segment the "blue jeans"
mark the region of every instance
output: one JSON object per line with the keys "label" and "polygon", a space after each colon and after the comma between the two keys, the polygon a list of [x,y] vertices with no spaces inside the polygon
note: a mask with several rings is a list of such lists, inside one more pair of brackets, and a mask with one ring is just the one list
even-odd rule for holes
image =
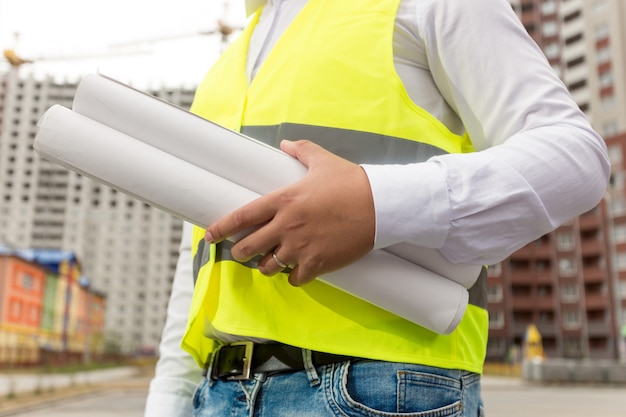
{"label": "blue jeans", "polygon": [[371,361],[352,361],[318,367],[311,366],[303,371],[271,375],[259,374],[249,381],[204,380],[198,388],[194,396],[194,417],[245,417],[290,417],[359,416],[478,417],[484,416],[480,394],[480,376],[469,372],[436,368],[418,365]]}

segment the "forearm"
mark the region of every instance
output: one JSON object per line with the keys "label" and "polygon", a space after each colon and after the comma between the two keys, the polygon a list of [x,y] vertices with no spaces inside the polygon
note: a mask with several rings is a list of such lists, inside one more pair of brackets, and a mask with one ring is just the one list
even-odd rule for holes
{"label": "forearm", "polygon": [[145,417],[187,417],[192,415],[192,396],[202,377],[202,371],[188,353],[182,350],[180,344],[186,325],[188,312],[192,297],[193,289],[192,263],[190,247],[191,238],[190,233],[192,227],[188,224],[184,224],[180,253],[167,312],[167,318],[160,345],[160,356],[155,371],[155,376],[151,382],[145,413]]}
{"label": "forearm", "polygon": [[573,127],[553,126],[526,132],[510,139],[506,144],[472,154],[448,155],[433,158],[426,163],[401,166],[364,166],[369,178],[376,207],[376,249],[400,242],[409,242],[417,245],[439,249],[451,262],[485,264],[499,262],[520,247],[557,227],[564,222],[594,207],[603,195],[609,175],[609,167],[604,146],[597,137],[590,133]]}

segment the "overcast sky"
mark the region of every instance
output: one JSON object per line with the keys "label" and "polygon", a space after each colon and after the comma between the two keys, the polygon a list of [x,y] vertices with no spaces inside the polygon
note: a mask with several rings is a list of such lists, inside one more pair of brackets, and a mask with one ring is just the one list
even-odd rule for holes
{"label": "overcast sky", "polygon": [[[76,79],[82,74],[98,70],[135,85],[154,84],[181,85],[186,84],[195,85],[221,52],[221,39],[219,35],[192,35],[197,33],[216,29],[218,18],[224,18],[233,25],[243,25],[246,19],[243,6],[244,0],[228,0],[225,8],[222,0],[0,0],[0,49],[14,49],[21,57],[35,59],[35,63],[22,66],[19,70],[26,74],[31,72],[39,76],[50,74],[58,78]],[[135,43],[136,40],[169,38],[158,42]],[[5,61],[0,61],[0,72],[9,68]]]}

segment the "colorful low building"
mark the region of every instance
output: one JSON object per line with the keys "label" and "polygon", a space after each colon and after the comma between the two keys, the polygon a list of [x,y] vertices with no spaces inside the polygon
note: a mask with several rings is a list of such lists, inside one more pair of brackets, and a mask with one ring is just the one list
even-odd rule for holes
{"label": "colorful low building", "polygon": [[43,298],[46,282],[46,272],[45,268],[14,255],[1,255],[0,260],[0,363],[29,363],[38,360],[38,340],[40,332]]}
{"label": "colorful low building", "polygon": [[44,250],[26,250],[18,251],[0,248],[0,364],[34,364],[48,358],[61,356],[88,359],[103,352],[104,339],[103,334],[106,303],[105,295],[92,289],[88,279],[81,275],[80,263],[72,252]]}

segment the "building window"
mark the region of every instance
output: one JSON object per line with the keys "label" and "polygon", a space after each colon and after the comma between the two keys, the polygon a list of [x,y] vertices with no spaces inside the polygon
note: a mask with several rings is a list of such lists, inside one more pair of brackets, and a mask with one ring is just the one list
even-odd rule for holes
{"label": "building window", "polygon": [[540,285],[538,286],[537,287],[537,296],[541,298],[544,297],[548,297],[552,295],[552,287],[549,285]]}
{"label": "building window", "polygon": [[610,32],[608,25],[606,23],[602,23],[595,26],[594,30],[594,34],[596,42],[597,41],[604,40],[608,38],[609,38]]}
{"label": "building window", "polygon": [[550,311],[540,311],[539,314],[538,318],[538,322],[544,324],[553,324],[554,320],[554,313]]}
{"label": "building window", "polygon": [[582,15],[582,13],[580,9],[578,9],[569,14],[565,16],[564,15],[563,21],[567,23],[578,18]]}
{"label": "building window", "polygon": [[10,306],[10,310],[9,314],[13,321],[18,321],[21,319],[22,311],[22,305],[21,301],[17,300],[11,300]]}
{"label": "building window", "polygon": [[[626,282],[622,281],[620,284],[620,295],[621,299],[626,299]],[[624,312],[626,312],[626,309],[624,309]],[[624,320],[624,323],[626,323],[626,320]]]}
{"label": "building window", "polygon": [[557,58],[560,54],[560,48],[558,44],[559,43],[550,43],[544,47],[544,53],[548,59],[550,59]]}
{"label": "building window", "polygon": [[[584,79],[571,83],[573,84],[569,84],[568,89],[573,92],[573,91],[581,89],[587,86],[587,81],[588,80]],[[570,64],[574,65],[578,65],[574,63],[576,62],[580,62],[577,60],[572,61],[568,62],[567,66],[570,67]]]}
{"label": "building window", "polygon": [[535,264],[535,270],[538,271],[545,271],[549,269],[550,267],[550,261],[548,260],[538,260]]}
{"label": "building window", "polygon": [[563,327],[566,329],[576,329],[580,327],[580,315],[578,311],[565,311],[563,315]]}
{"label": "building window", "polygon": [[563,258],[559,260],[559,271],[561,276],[574,276],[576,273],[576,264],[574,260],[570,258]]}
{"label": "building window", "polygon": [[594,2],[592,6],[592,13],[597,16],[604,15],[606,14],[608,5],[606,0],[599,0],[595,2]]}
{"label": "building window", "polygon": [[616,121],[612,120],[607,122],[603,123],[602,128],[602,136],[606,138],[612,137],[618,134],[619,130]]}
{"label": "building window", "polygon": [[37,323],[38,320],[40,316],[40,312],[38,307],[37,309],[37,306],[31,306],[30,309],[30,316],[29,321],[32,323]]}
{"label": "building window", "polygon": [[492,311],[494,312],[489,312],[489,328],[494,329],[498,329],[503,328],[505,323],[504,314],[502,311]]}
{"label": "building window", "polygon": [[599,84],[601,88],[607,88],[612,86],[613,84],[613,76],[611,71],[605,71],[599,75]]}
{"label": "building window", "polygon": [[626,271],[626,253],[624,252],[619,252],[616,257],[616,261],[615,259],[616,264],[616,268],[620,271]]}
{"label": "building window", "polygon": [[579,301],[578,300],[578,287],[574,284],[566,284],[561,287],[561,301],[565,303],[570,303]]}
{"label": "building window", "polygon": [[557,9],[557,6],[556,1],[552,0],[545,0],[541,5],[541,11],[543,15],[548,15],[556,13]]}
{"label": "building window", "polygon": [[597,58],[598,64],[603,64],[607,63],[611,61],[611,52],[609,47],[607,46],[603,46],[597,50]]}
{"label": "building window", "polygon": [[565,39],[565,45],[569,46],[577,42],[579,42],[583,40],[583,34],[581,33],[577,33]]}
{"label": "building window", "polygon": [[32,291],[34,288],[34,281],[33,277],[29,274],[25,273],[23,273],[21,277],[21,283],[20,283],[22,288],[28,291]]}
{"label": "building window", "polygon": [[544,37],[548,37],[555,36],[558,34],[558,26],[556,22],[554,21],[548,21],[543,24],[542,29],[542,33]]}
{"label": "building window", "polygon": [[601,105],[603,110],[611,110],[615,108],[616,106],[616,102],[615,97],[611,92],[609,93],[601,96]]}
{"label": "building window", "polygon": [[575,338],[565,338],[564,341],[564,349],[566,356],[579,356],[581,353],[581,343],[579,339]]}
{"label": "building window", "polygon": [[487,298],[488,302],[494,303],[498,303],[502,301],[503,295],[502,285],[488,285],[487,288]]}
{"label": "building window", "polygon": [[613,196],[611,200],[610,201],[610,211],[611,217],[615,217],[623,215],[626,211],[626,201],[625,201],[623,196]]}
{"label": "building window", "polygon": [[497,277],[501,276],[502,272],[502,267],[500,263],[493,265],[489,265],[487,268],[487,272],[488,276],[493,277]]}
{"label": "building window", "polygon": [[564,251],[572,250],[574,248],[575,244],[574,238],[572,233],[568,232],[559,232],[557,235],[557,245],[559,250]]}
{"label": "building window", "polygon": [[622,224],[618,225],[615,225],[612,230],[613,238],[615,243],[622,243],[626,242],[626,225]]}

